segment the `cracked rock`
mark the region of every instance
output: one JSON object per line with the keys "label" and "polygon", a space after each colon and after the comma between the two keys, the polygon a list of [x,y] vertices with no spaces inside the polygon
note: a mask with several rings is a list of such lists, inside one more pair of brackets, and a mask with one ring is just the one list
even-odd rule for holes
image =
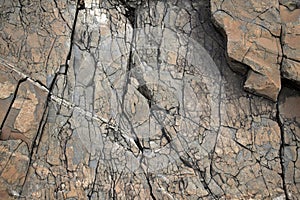
{"label": "cracked rock", "polygon": [[[248,74],[244,87],[247,90],[266,97],[276,101],[281,88],[280,71],[280,62],[282,58],[282,47],[280,42],[281,30],[281,22],[279,10],[279,5],[277,1],[239,1],[235,2],[227,0],[223,1],[215,0],[211,1],[211,8],[216,25],[221,28],[227,38],[227,51],[229,63],[233,70]],[[248,9],[243,9],[245,7]]]}
{"label": "cracked rock", "polygon": [[296,199],[299,195],[300,170],[299,153],[299,89],[292,84],[299,82],[297,34],[298,18],[298,4],[284,1],[229,1],[207,0],[197,1],[181,0],[177,1],[107,0],[43,1],[4,1],[0,8],[0,42],[0,120],[1,124],[0,141],[0,199],[234,199]]}

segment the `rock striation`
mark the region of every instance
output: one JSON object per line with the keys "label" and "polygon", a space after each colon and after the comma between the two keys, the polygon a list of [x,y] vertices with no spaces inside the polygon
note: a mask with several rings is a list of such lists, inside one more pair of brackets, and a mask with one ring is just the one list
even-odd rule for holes
{"label": "rock striation", "polygon": [[149,1],[139,0],[17,1],[4,1],[0,8],[0,120],[1,124],[0,143],[0,199],[225,199],[296,199],[300,194],[300,145],[299,74],[299,3],[295,1],[227,1],[209,0],[193,1],[187,0]]}

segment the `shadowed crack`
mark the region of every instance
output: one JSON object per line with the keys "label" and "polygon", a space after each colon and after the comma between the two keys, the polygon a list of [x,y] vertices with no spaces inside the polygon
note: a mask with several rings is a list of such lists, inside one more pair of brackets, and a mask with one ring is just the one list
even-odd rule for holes
{"label": "shadowed crack", "polygon": [[148,174],[147,175],[145,171],[144,174],[146,178],[149,188],[150,192],[150,195],[153,200],[156,200],[157,199],[154,194],[153,192],[153,188],[151,182],[150,183],[150,178]]}
{"label": "shadowed crack", "polygon": [[149,89],[145,84],[140,86],[139,86],[137,90],[146,98],[150,108],[151,108],[153,101],[152,103],[153,99],[152,101],[153,98],[153,95],[151,90],[149,90]]}
{"label": "shadowed crack", "polygon": [[125,14],[124,14],[125,16],[130,22],[133,28],[137,27],[136,26],[135,23],[136,25],[136,8],[129,5],[126,1],[127,0],[118,0],[122,3],[120,4],[123,4],[125,8]]}
{"label": "shadowed crack", "polygon": [[[276,103],[276,118],[278,125],[280,129],[280,134],[281,140],[279,152],[280,159],[281,171],[280,175],[282,179],[283,189],[287,200],[290,200],[286,183],[286,179],[285,178],[286,174],[284,157],[285,143],[285,138],[284,125],[281,120],[280,114],[279,103],[280,105],[279,99]],[[284,52],[284,45],[285,29],[284,25],[281,25],[280,36],[281,54],[282,54],[280,62],[280,69],[281,77],[283,77],[282,74],[283,63],[285,58],[287,58],[287,57]],[[281,84],[286,83],[285,81],[281,81]],[[281,90],[278,95],[279,98],[281,94]],[[280,79],[283,80],[283,79],[284,78]]]}
{"label": "shadowed crack", "polygon": [[[211,198],[215,199],[219,199],[209,187],[209,185],[206,181],[205,175],[205,171],[201,170],[199,166],[195,163],[193,161],[189,161],[181,156],[179,157],[183,164],[187,167],[193,169],[196,173],[197,174],[198,174],[200,181],[202,184],[205,190],[207,191]],[[192,159],[193,158],[188,155],[190,159],[191,158]]]}
{"label": "shadowed crack", "polygon": [[285,176],[286,176],[284,153],[285,147],[285,138],[284,125],[281,120],[280,114],[279,103],[281,102],[277,102],[276,105],[276,117],[278,125],[280,128],[280,134],[281,140],[279,152],[280,159],[281,171],[280,175],[282,180],[282,184],[286,199],[289,200],[290,200],[290,197],[288,192],[288,188],[287,188]]}
{"label": "shadowed crack", "polygon": [[[22,187],[20,194],[22,195],[24,188],[24,187],[27,182],[28,177],[29,173],[29,167],[32,166],[34,160],[33,158],[38,152],[39,146],[41,142],[42,135],[44,132],[48,116],[48,107],[51,100],[51,97],[54,86],[57,80],[59,74],[61,74],[59,71],[54,74],[54,77],[51,82],[48,90],[48,94],[46,104],[42,115],[42,119],[40,123],[38,128],[37,133],[33,141],[33,146],[32,144],[30,153],[31,152],[29,156],[30,161],[29,162],[29,166],[27,169],[26,173]],[[80,4],[81,0],[77,0],[77,7],[75,13],[74,20],[72,28],[72,32],[70,38],[70,48],[67,57],[66,56],[65,67],[66,67],[64,75],[68,75],[65,73],[67,73],[71,56],[75,31],[76,24],[79,10],[80,10]],[[36,152],[33,152],[34,148],[36,148]],[[57,2],[55,2],[56,4],[57,6]]]}

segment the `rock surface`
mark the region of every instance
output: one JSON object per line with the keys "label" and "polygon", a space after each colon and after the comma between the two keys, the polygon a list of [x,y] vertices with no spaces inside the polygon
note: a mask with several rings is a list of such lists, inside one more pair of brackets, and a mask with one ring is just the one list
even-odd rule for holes
{"label": "rock surface", "polygon": [[266,97],[276,101],[282,86],[281,79],[287,79],[299,85],[300,73],[299,75],[300,68],[299,39],[300,41],[299,30],[300,17],[299,1],[280,1],[266,0],[262,1],[254,0],[249,1],[211,0],[211,12],[215,23],[225,35],[227,39],[227,52],[229,64],[233,70],[244,74],[248,73],[244,88],[249,91]]}
{"label": "rock surface", "polygon": [[[1,6],[0,45],[0,120],[1,124],[0,147],[1,152],[0,167],[0,199],[22,198],[27,199],[296,199],[300,194],[300,149],[299,74],[299,48],[298,43],[299,11],[297,2],[204,0],[200,1],[141,1],[105,0],[53,1],[42,0],[35,2],[5,1]],[[244,77],[231,71],[230,67],[236,71],[248,76],[243,88]],[[247,93],[244,89],[267,98]],[[218,32],[221,28],[223,35]]]}
{"label": "rock surface", "polygon": [[299,42],[300,38],[299,34],[300,26],[300,5],[299,7],[300,2],[298,0],[298,6],[296,10],[289,7],[295,4],[291,3],[287,5],[291,5],[287,8],[284,3],[280,6],[280,14],[282,21],[282,29],[283,33],[282,37],[283,49],[283,54],[284,56],[281,68],[283,78],[290,80],[299,86],[300,80],[300,46]]}

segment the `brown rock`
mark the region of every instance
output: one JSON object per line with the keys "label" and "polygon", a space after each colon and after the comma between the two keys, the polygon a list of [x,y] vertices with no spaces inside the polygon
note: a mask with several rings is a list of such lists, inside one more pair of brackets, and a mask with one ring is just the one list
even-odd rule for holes
{"label": "brown rock", "polygon": [[[239,1],[234,4],[230,1],[211,0],[212,12],[217,26],[221,28],[225,32],[227,39],[227,51],[231,67],[236,71],[245,73],[247,71],[247,67],[251,67],[244,87],[248,91],[261,95],[276,101],[281,88],[280,75],[280,67],[281,47],[279,38],[281,29],[280,20],[278,9],[279,5],[276,1],[266,1],[262,2],[257,0],[251,1]],[[243,9],[246,5],[247,9]]]}
{"label": "brown rock", "polygon": [[2,129],[0,137],[0,140],[20,140],[26,143],[26,144],[28,148],[29,150],[31,146],[31,142],[22,132],[18,131],[15,131],[11,130],[11,128],[4,126]]}
{"label": "brown rock", "polygon": [[18,90],[14,92],[15,93],[15,98],[7,116],[7,118],[2,129],[1,140],[13,140],[20,139],[27,144],[29,151],[31,148],[31,144],[36,135],[37,131],[39,127],[39,123],[43,116],[44,108],[47,98],[48,92],[38,84],[34,84],[30,81],[26,81],[18,84]]}
{"label": "brown rock", "polygon": [[299,42],[300,34],[300,13],[298,16],[298,21],[293,22],[295,23],[290,23],[286,24],[285,30],[285,34],[283,42],[284,42],[283,51],[286,56],[291,59],[295,60],[299,62],[300,60],[300,46]]}
{"label": "brown rock", "polygon": [[250,70],[246,81],[244,85],[245,90],[264,96],[271,99],[271,100],[275,101],[277,100],[277,96],[281,88],[280,81],[280,76],[279,71],[274,72],[277,73],[276,78],[277,79],[273,79],[270,77],[266,77],[266,76],[259,73],[253,72],[255,71]]}
{"label": "brown rock", "polygon": [[1,103],[0,110],[0,123],[2,124],[6,114],[8,111],[11,104],[16,91],[17,85],[19,80],[22,79],[22,76],[14,71],[13,70],[5,61],[0,59],[0,105]]}
{"label": "brown rock", "polygon": [[291,97],[286,98],[284,102],[281,104],[280,109],[280,113],[285,117],[283,118],[296,119],[299,123],[300,121],[300,107],[298,106],[294,106],[300,102],[300,97],[295,96],[291,96]]}
{"label": "brown rock", "polygon": [[1,174],[1,179],[4,179],[8,184],[13,185],[20,186],[24,183],[26,174],[27,167],[29,162],[29,158],[26,156],[18,153],[11,157],[11,158],[3,170]]}
{"label": "brown rock", "polygon": [[59,68],[59,66],[65,64],[69,48],[69,43],[71,32],[71,28],[75,13],[75,7],[74,3],[67,3],[65,0],[58,3],[60,7],[58,8],[55,2],[50,2],[46,0],[40,1],[33,0],[29,3],[14,1],[6,1],[0,6],[1,18],[0,57],[6,59],[20,69],[24,73],[30,75],[33,79],[41,81],[45,85],[50,83],[52,78]]}
{"label": "brown rock", "polygon": [[[0,118],[4,141],[0,141],[0,197],[7,198],[13,195],[26,199],[228,199],[286,199],[286,194],[295,199],[299,196],[300,144],[299,111],[298,107],[299,91],[289,91],[281,84],[280,69],[285,78],[297,80],[297,50],[297,36],[296,9],[283,16],[286,25],[284,30],[279,17],[279,2],[271,0],[211,0],[211,8],[213,16],[228,38],[227,43],[212,25],[209,1],[180,0],[176,1],[92,0],[69,1],[25,1],[5,1],[1,8],[0,55],[15,64],[8,64],[0,59]],[[245,83],[242,76],[234,73],[228,68],[225,55],[226,51],[232,68],[248,76]],[[281,88],[279,104],[245,92],[244,89],[276,101],[278,92]],[[56,83],[49,90],[40,85],[52,82]],[[32,143],[29,154],[25,144]],[[66,66],[67,60],[66,55],[70,55],[70,63]],[[296,62],[291,65],[280,65],[291,61]],[[74,19],[75,9],[77,14],[76,24]]]}
{"label": "brown rock", "polygon": [[[0,81],[2,87],[0,88],[2,95],[0,102],[1,106],[0,107],[6,113],[1,113],[2,122],[1,123],[2,126],[0,138],[2,147],[4,147],[3,162],[2,161],[0,180],[6,183],[3,187],[12,188],[13,191],[22,186],[26,178],[28,167],[30,160],[29,156],[32,149],[32,143],[35,138],[44,113],[45,105],[48,93],[48,91],[39,84],[28,79],[25,79],[24,75],[16,70],[15,66],[5,63],[1,66],[2,70],[0,75],[4,78]],[[19,145],[22,141],[27,145],[27,149],[24,145]],[[4,76],[5,71],[8,75]]]}
{"label": "brown rock", "polygon": [[[300,30],[299,32],[300,26],[300,9],[292,10],[285,6],[280,6],[280,15],[283,22],[282,28],[283,30],[282,42],[283,48],[283,53],[285,57],[282,63],[282,67],[281,69],[283,77],[296,83],[299,87],[300,83]],[[295,5],[295,2],[291,1],[287,2],[284,3],[294,3]]]}
{"label": "brown rock", "polygon": [[1,190],[0,193],[0,197],[1,199],[10,200],[14,199],[9,193],[7,190]]}
{"label": "brown rock", "polygon": [[300,13],[300,9],[297,9],[292,12],[286,7],[281,5],[280,6],[280,16],[283,23],[297,22],[299,19],[298,20]]}
{"label": "brown rock", "polygon": [[282,66],[281,70],[283,77],[294,82],[299,85],[300,83],[300,62],[299,62],[292,60],[284,58],[282,65]]}

